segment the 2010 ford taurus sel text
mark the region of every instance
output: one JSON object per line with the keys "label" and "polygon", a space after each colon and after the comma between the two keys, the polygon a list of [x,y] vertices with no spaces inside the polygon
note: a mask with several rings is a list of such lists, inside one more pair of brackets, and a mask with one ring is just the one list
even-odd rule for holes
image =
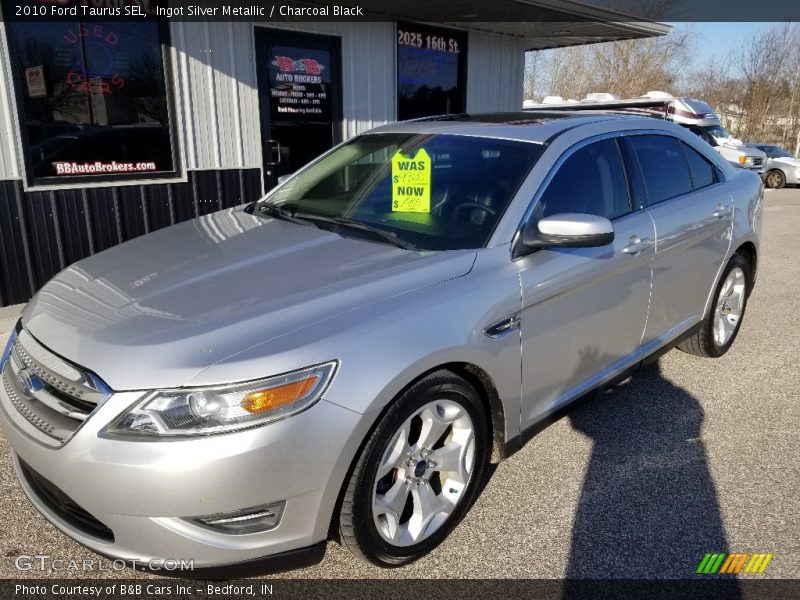
{"label": "2010 ford taurus sel text", "polygon": [[2,358],[1,420],[21,487],[38,510],[67,535],[103,555],[134,561],[171,558],[192,560],[196,569],[269,568],[262,562],[318,560],[330,535],[363,559],[385,566],[407,564],[441,543],[474,501],[484,465],[512,454],[532,430],[579,397],[620,380],[651,356],[673,346],[701,356],[719,357],[736,338],[756,275],[762,185],[757,175],[733,168],[707,144],[677,125],[644,117],[534,112],[520,114],[454,115],[383,126],[337,147],[290,177],[260,201],[160,230],[74,264],[47,283],[27,306]]}

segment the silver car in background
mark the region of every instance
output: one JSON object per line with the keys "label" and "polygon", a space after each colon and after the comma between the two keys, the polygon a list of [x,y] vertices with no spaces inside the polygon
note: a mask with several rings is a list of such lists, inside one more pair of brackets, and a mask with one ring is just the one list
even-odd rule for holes
{"label": "silver car in background", "polygon": [[774,145],[755,143],[749,143],[748,145],[764,152],[767,155],[766,172],[764,180],[767,187],[774,189],[780,189],[787,185],[796,185],[800,184],[800,160],[780,146]]}
{"label": "silver car in background", "polygon": [[311,163],[259,201],[163,229],[80,261],[57,275],[29,303],[1,360],[0,425],[11,446],[19,483],[34,506],[61,531],[102,555],[133,561],[188,559],[208,576],[284,568],[319,560],[331,534],[359,557],[383,566],[403,565],[431,551],[455,527],[475,499],[485,464],[512,455],[535,428],[590,391],[615,384],[655,354],[674,346],[703,357],[721,357],[735,340],[756,275],[762,186],[757,174],[733,167],[690,131],[672,123],[643,117],[536,112],[453,116],[387,125],[348,141]]}

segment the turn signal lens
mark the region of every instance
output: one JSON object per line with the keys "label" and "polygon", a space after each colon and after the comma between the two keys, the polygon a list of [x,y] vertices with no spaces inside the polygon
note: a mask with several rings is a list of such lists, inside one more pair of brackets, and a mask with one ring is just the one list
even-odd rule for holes
{"label": "turn signal lens", "polygon": [[267,389],[250,392],[243,398],[240,404],[242,408],[251,413],[258,413],[275,409],[292,403],[302,398],[311,391],[318,381],[319,377],[314,375],[305,379],[271,388]]}
{"label": "turn signal lens", "polygon": [[747,160],[747,157],[743,155],[740,155],[738,158],[738,162],[741,164],[745,164]]}

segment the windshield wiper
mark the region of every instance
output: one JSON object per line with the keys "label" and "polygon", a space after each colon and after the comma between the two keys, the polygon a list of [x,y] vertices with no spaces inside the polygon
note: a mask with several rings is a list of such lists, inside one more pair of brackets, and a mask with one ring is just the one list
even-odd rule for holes
{"label": "windshield wiper", "polygon": [[369,225],[365,223],[345,218],[338,218],[315,215],[303,215],[303,217],[312,220],[328,223],[332,223],[336,225],[371,234],[375,238],[388,242],[402,249],[418,252],[417,246],[412,243],[402,239],[393,232]]}
{"label": "windshield wiper", "polygon": [[267,202],[260,205],[257,209],[259,213],[264,213],[300,225],[318,227],[315,223],[309,219],[304,218],[297,216],[291,211],[281,206]]}

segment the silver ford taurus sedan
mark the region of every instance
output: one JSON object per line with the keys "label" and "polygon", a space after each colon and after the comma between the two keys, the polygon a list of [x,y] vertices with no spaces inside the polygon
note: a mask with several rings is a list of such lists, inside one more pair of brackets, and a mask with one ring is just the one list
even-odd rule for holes
{"label": "silver ford taurus sedan", "polygon": [[406,564],[433,549],[457,524],[474,501],[485,464],[511,455],[535,431],[577,399],[619,381],[647,360],[674,346],[706,358],[722,356],[735,340],[756,275],[762,186],[758,175],[734,168],[689,130],[647,117],[533,112],[518,114],[460,115],[387,125],[350,140],[303,168],[256,203],[195,219],[139,238],[79,262],[56,276],[30,301],[2,358],[1,425],[14,451],[14,464],[21,487],[35,507],[61,531],[100,554],[136,562],[183,558],[209,573],[292,566],[320,560],[327,538],[335,537],[356,555],[384,567]]}

